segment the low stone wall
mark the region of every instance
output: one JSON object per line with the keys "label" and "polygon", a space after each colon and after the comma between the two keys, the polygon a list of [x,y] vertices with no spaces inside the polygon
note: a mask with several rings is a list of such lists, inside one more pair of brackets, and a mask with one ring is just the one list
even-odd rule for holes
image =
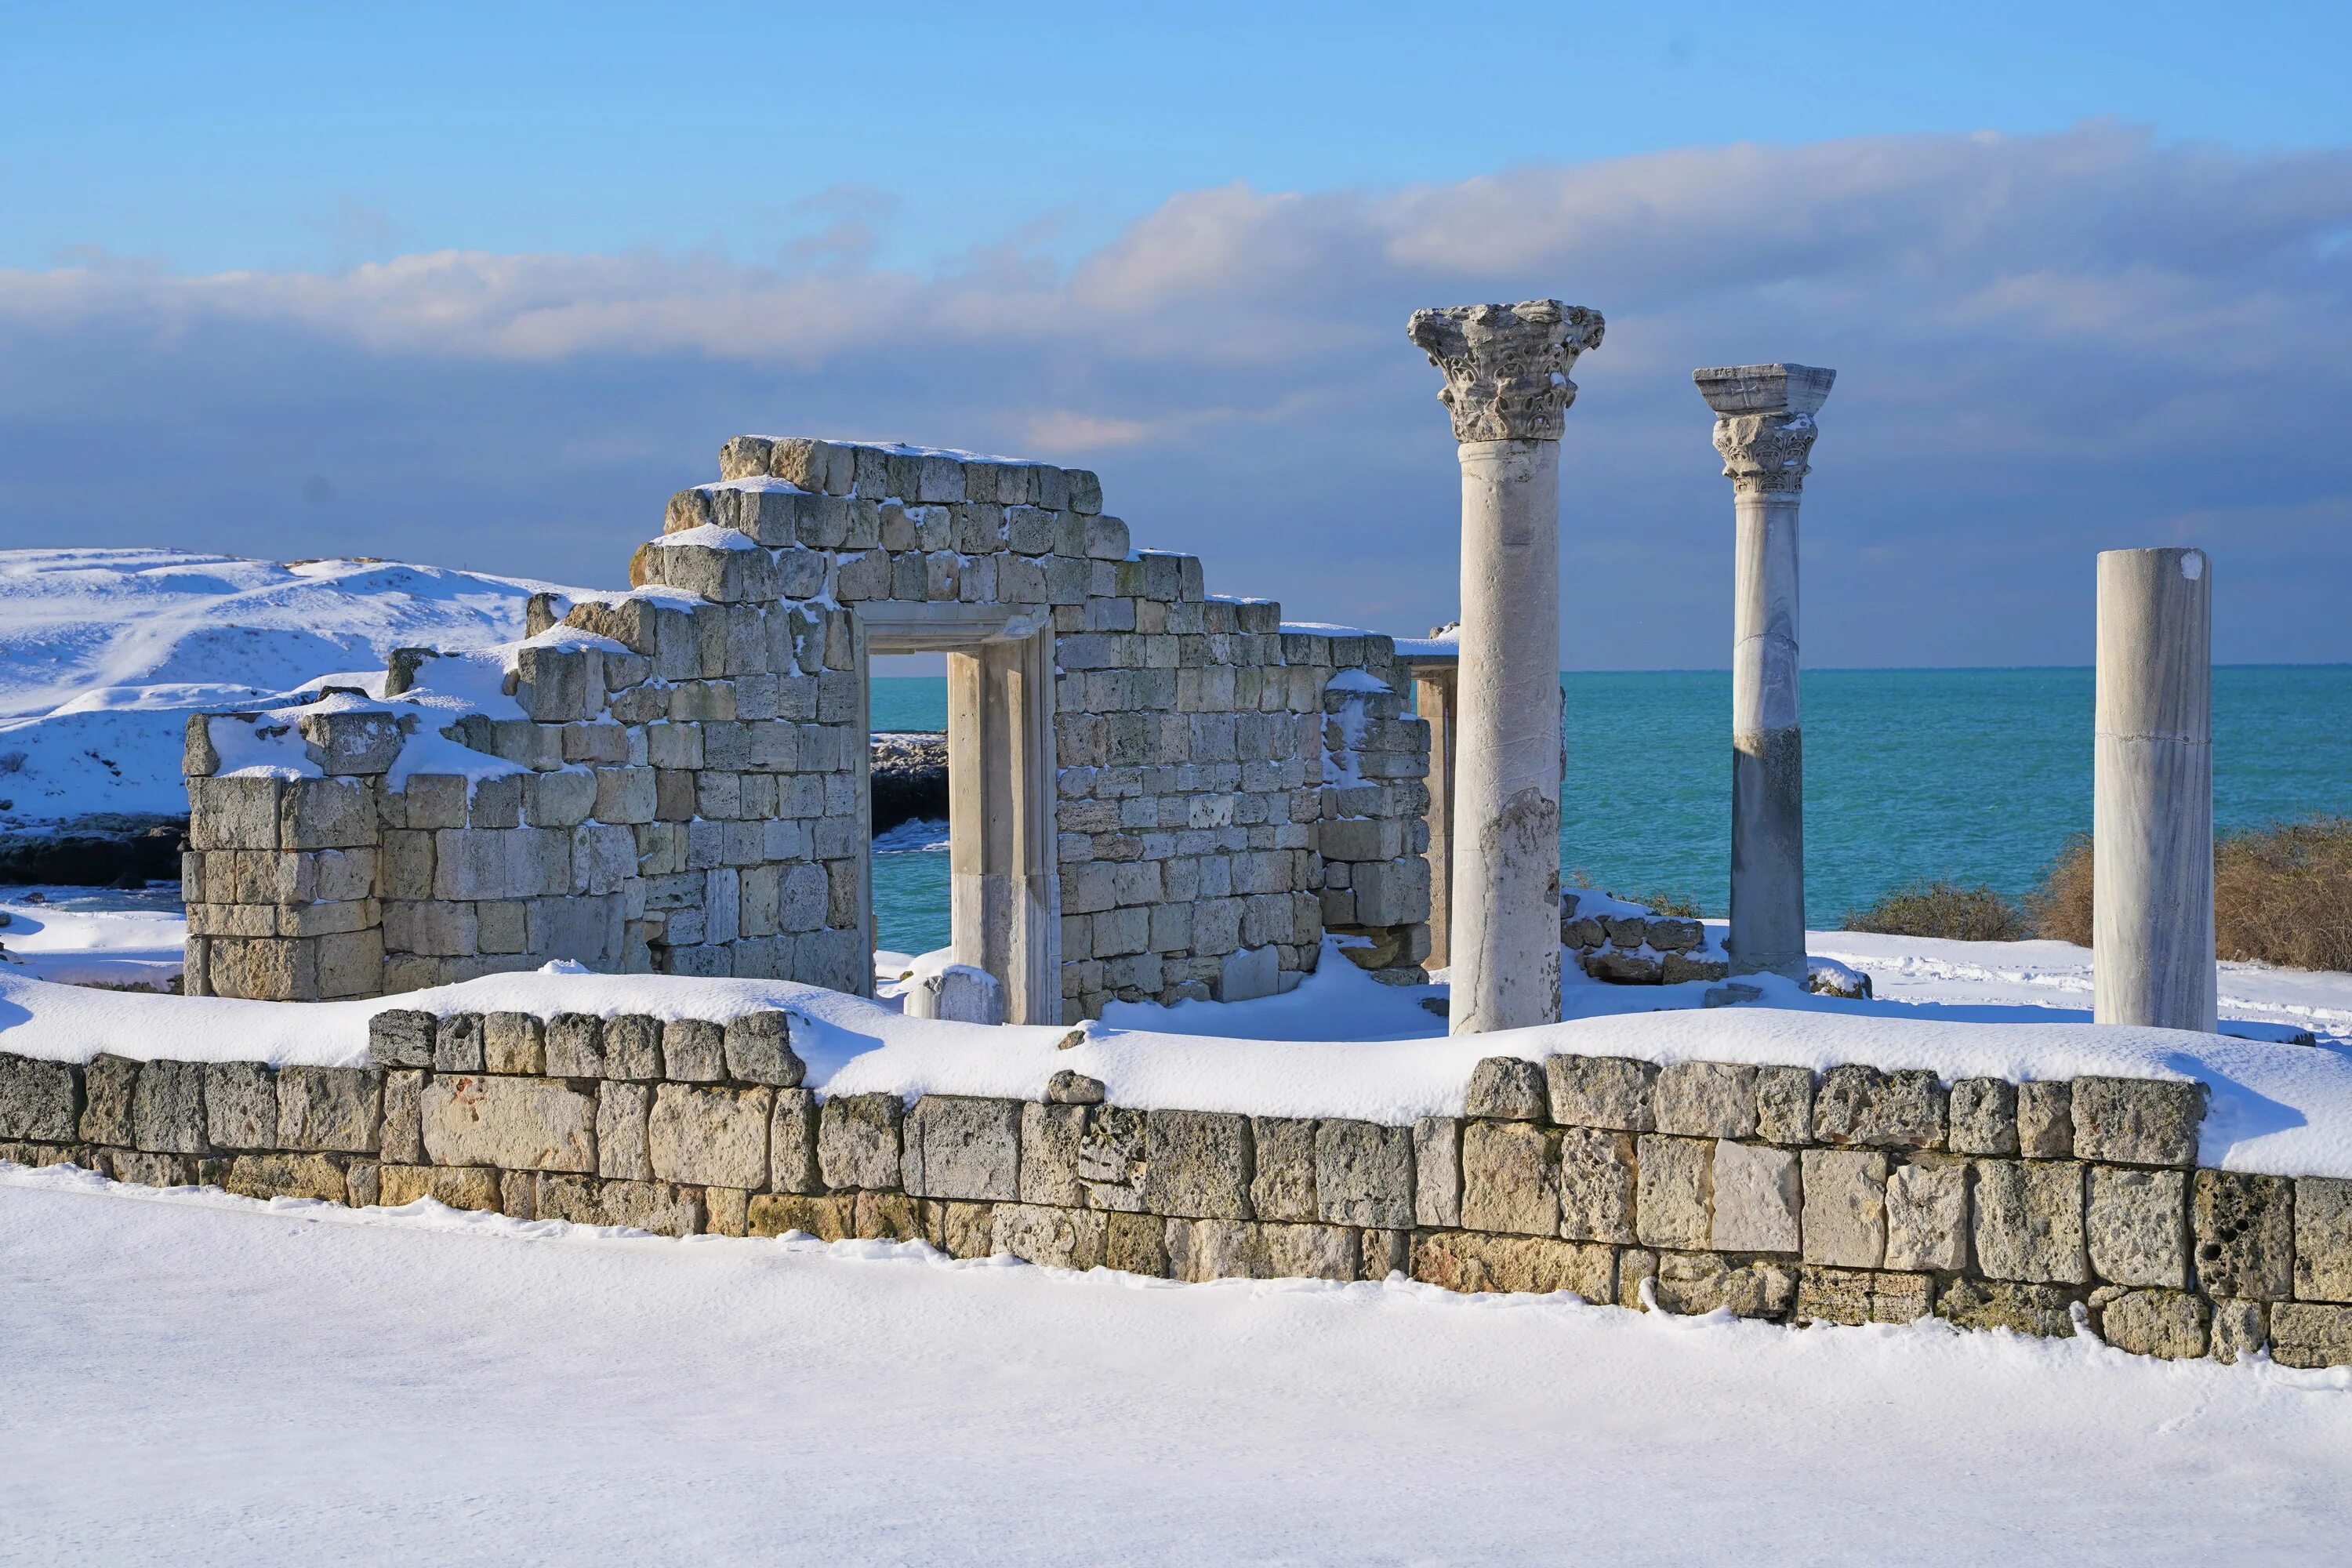
{"label": "low stone wall", "polygon": [[715,1022],[389,1012],[374,1019],[370,1068],[94,1058],[86,1068],[0,1054],[0,1157],[35,1165],[69,1161],[127,1181],[391,1205],[430,1195],[450,1205],[662,1232],[921,1239],[961,1258],[1006,1253],[1042,1264],[1201,1280],[1234,1276],[1379,1279],[1399,1271],[1452,1290],[1573,1291],[1592,1301],[1790,1321],[1901,1321],[1932,1314],[1959,1325],[2064,1336],[2079,1313],[2113,1345],[2156,1356],[2235,1359],[2263,1347],[2289,1366],[2352,1365],[2352,1180],[2244,1174],[2195,1167],[2205,1093],[2195,1084],[2098,1078],[2021,1085],[1848,1066],[1829,1070],[1565,1056],[1480,1062],[1461,1116],[1402,1125],[1111,1106],[1095,1079],[1059,1072],[1038,1100],[881,1093],[819,1099],[806,1088],[782,1012]]}
{"label": "low stone wall", "polygon": [[1561,942],[1589,976],[1607,983],[1636,984],[1672,984],[1725,979],[1728,973],[1727,960],[1706,951],[1705,929],[1701,921],[1632,910],[1607,896],[1583,899],[1593,906],[1590,912],[1580,912],[1580,894],[1570,889],[1562,893]]}

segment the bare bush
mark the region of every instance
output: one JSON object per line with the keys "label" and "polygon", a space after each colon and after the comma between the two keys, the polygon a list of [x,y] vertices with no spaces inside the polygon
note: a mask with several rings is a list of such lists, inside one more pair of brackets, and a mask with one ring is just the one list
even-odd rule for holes
{"label": "bare bush", "polygon": [[[2217,955],[2224,960],[2261,962],[2297,968],[2352,971],[2352,817],[2317,816],[2296,822],[2219,835],[2215,853],[2215,921]],[[2089,836],[2077,836],[2065,846],[2029,903],[2037,935],[2088,946],[2092,941],[2093,858]]]}
{"label": "bare bush", "polygon": [[1966,887],[1938,879],[1908,886],[1884,896],[1867,909],[1844,914],[1842,927],[1849,931],[1965,941],[2017,941],[2033,934],[2025,914],[2015,902],[1987,885]]}

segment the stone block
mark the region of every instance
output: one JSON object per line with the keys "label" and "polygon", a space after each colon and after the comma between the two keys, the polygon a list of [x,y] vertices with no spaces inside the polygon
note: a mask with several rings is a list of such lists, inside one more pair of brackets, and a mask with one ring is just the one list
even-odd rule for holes
{"label": "stone block", "polygon": [[610,1179],[647,1181],[654,1175],[649,1152],[647,1127],[653,1096],[649,1085],[608,1082],[598,1085],[595,1131],[598,1174]]}
{"label": "stone block", "polygon": [[926,1094],[905,1118],[900,1186],[911,1195],[972,1201],[1011,1202],[1020,1198],[1020,1140],[1023,1103],[1013,1100]]}
{"label": "stone block", "polygon": [[370,1062],[378,1068],[428,1068],[434,1065],[435,1037],[438,1021],[434,1014],[409,1009],[389,1009],[373,1014],[369,1020]]}
{"label": "stone block", "polygon": [[88,1142],[127,1148],[133,1144],[132,1100],[141,1066],[136,1060],[103,1052],[89,1060],[84,1070],[85,1099],[79,1127],[80,1139]]}
{"label": "stone block", "polygon": [[2085,1225],[2087,1253],[2095,1277],[2116,1285],[2186,1289],[2189,1283],[2188,1174],[2177,1170],[2151,1171],[2090,1165]]}
{"label": "stone block", "polygon": [[1655,1247],[1703,1249],[1712,1245],[1713,1141],[1646,1134],[1638,1140],[1637,1161],[1636,1236],[1643,1244]]}
{"label": "stone block", "polygon": [[1694,1137],[1734,1140],[1752,1137],[1756,1132],[1758,1068],[1748,1066],[1698,1061],[1670,1064],[1660,1068],[1654,1087],[1654,1122],[1657,1132]]}
{"label": "stone block", "polygon": [[897,1191],[866,1190],[854,1194],[852,1233],[857,1238],[905,1242],[931,1240],[925,1215],[925,1207],[937,1207]]}
{"label": "stone block", "polygon": [[716,1023],[688,1019],[673,1019],[662,1023],[661,1046],[664,1076],[670,1080],[696,1083],[716,1082],[726,1076],[723,1026]]}
{"label": "stone block", "polygon": [[372,785],[360,778],[326,778],[289,780],[279,804],[279,847],[290,851],[364,847],[376,844],[382,827]]}
{"label": "stone block", "polygon": [[2116,1348],[2164,1359],[2192,1359],[2207,1354],[2209,1310],[2203,1300],[2178,1289],[2144,1289],[2128,1290],[2107,1300],[2101,1310],[2099,1326],[2102,1338]]}
{"label": "stone block", "polygon": [[94,1152],[99,1170],[110,1179],[121,1183],[161,1188],[194,1185],[199,1180],[198,1163],[194,1157],[181,1154],[108,1149]]}
{"label": "stone block", "polygon": [[1793,1264],[1762,1259],[1740,1263],[1711,1252],[1660,1253],[1654,1293],[1660,1309],[1672,1313],[1694,1316],[1724,1310],[1744,1318],[1784,1319],[1794,1307],[1799,1276]]}
{"label": "stone block", "polygon": [[226,1150],[266,1151],[276,1148],[278,1118],[274,1074],[267,1065],[257,1062],[208,1063],[203,1068],[206,1132],[211,1146]]}
{"label": "stone block", "polygon": [[2073,1162],[2023,1162],[1988,1160],[1976,1163],[1973,1235],[1979,1270],[1989,1278],[2000,1280],[2079,1284],[2090,1278],[2084,1230],[2084,1185],[2083,1166]]}
{"label": "stone block", "polygon": [[1654,1087],[1657,1070],[1652,1063],[1633,1059],[1559,1055],[1545,1058],[1552,1121],[1559,1123],[1631,1131],[1647,1131],[1653,1129]]}
{"label": "stone block", "polygon": [[1471,1229],[1557,1237],[1560,1222],[1557,1181],[1558,1136],[1530,1122],[1472,1121],[1464,1127],[1462,1158],[1463,1173],[1462,1224]]}
{"label": "stone block", "polygon": [[[590,1207],[574,1222],[622,1227],[679,1238],[701,1233],[705,1230],[705,1205],[693,1190],[670,1184],[644,1181],[607,1181],[590,1184],[596,1188]],[[543,1175],[538,1179],[543,1206],[551,1184],[580,1182],[581,1178]],[[541,1217],[574,1218],[573,1214],[550,1215],[542,1205]]]}
{"label": "stone block", "polygon": [[1465,1093],[1465,1112],[1466,1118],[1538,1121],[1545,1120],[1548,1100],[1545,1072],[1537,1063],[1515,1058],[1494,1057],[1476,1062]]}
{"label": "stone block", "polygon": [[1168,1278],[1171,1271],[1166,1244],[1167,1223],[1159,1216],[1140,1214],[1111,1212],[1106,1214],[1105,1267],[1150,1278]]}
{"label": "stone block", "polygon": [[2263,1303],[2224,1300],[2210,1303],[2209,1354],[2217,1361],[2230,1365],[2268,1346],[2268,1309]]}
{"label": "stone block", "polygon": [[824,1189],[817,1156],[820,1108],[814,1092],[803,1089],[780,1089],[775,1091],[770,1138],[770,1184],[778,1191],[806,1194],[819,1194]]}
{"label": "stone block", "polygon": [[236,1157],[222,1185],[232,1194],[265,1200],[280,1197],[305,1198],[341,1204],[348,1195],[344,1171],[324,1154],[246,1153]]}
{"label": "stone block", "polygon": [[1045,1091],[1045,1102],[1059,1105],[1087,1106],[1103,1104],[1107,1097],[1107,1086],[1100,1080],[1070,1069],[1061,1069],[1053,1074],[1048,1081]]}
{"label": "stone block", "polygon": [[1431,1228],[1460,1226],[1462,1188],[1460,1151],[1463,1122],[1457,1118],[1426,1117],[1417,1120],[1412,1128],[1414,1179],[1414,1224]]}
{"label": "stone block", "polygon": [[378,1206],[380,1180],[378,1163],[366,1160],[351,1160],[344,1170],[345,1193],[343,1201],[350,1206],[359,1208]]}
{"label": "stone block", "polygon": [[1814,1077],[1809,1068],[1794,1067],[1766,1067],[1759,1069],[1757,1089],[1758,1124],[1757,1136],[1764,1142],[1783,1146],[1801,1146],[1812,1142],[1812,1110],[1815,1090]]}
{"label": "stone block", "polygon": [[764,1089],[733,1089],[665,1082],[655,1089],[646,1131],[647,1154],[654,1176],[662,1181],[742,1189],[764,1188],[768,1184],[772,1092]]}
{"label": "stone block", "polygon": [[1896,1167],[1890,1173],[1885,1190],[1887,1240],[1885,1262],[1888,1269],[1958,1271],[1967,1266],[1969,1232],[1968,1186],[1969,1171],[1966,1163],[1923,1160]]}
{"label": "stone block", "polygon": [[2074,1155],[2071,1083],[2063,1080],[2029,1082],[2016,1086],[2018,1153],[2027,1159],[2066,1159]]}
{"label": "stone block", "polygon": [[951,1257],[961,1259],[982,1258],[995,1252],[994,1231],[995,1205],[958,1202],[942,1202],[936,1205],[940,1213],[938,1224],[940,1247]]}
{"label": "stone block", "polygon": [[831,1189],[885,1189],[896,1186],[900,1173],[900,1131],[904,1116],[903,1103],[894,1092],[835,1097],[822,1103],[818,1138],[818,1158],[823,1181]]}
{"label": "stone block", "polygon": [[2275,1302],[2288,1299],[2293,1288],[2293,1184],[2287,1178],[2200,1169],[2193,1176],[2191,1215],[2198,1285],[2208,1297]]}
{"label": "stone block", "polygon": [[1316,1189],[1318,1217],[1332,1224],[1402,1230],[1413,1226],[1415,1206],[1413,1129],[1360,1121],[1335,1119],[1319,1121],[1316,1133]]}
{"label": "stone block", "polygon": [[1874,1150],[1825,1148],[1805,1150],[1801,1155],[1802,1210],[1802,1257],[1807,1263],[1875,1269],[1884,1266],[1885,1244],[1885,1189],[1889,1157]]}
{"label": "stone block", "polygon": [[445,1073],[478,1073],[484,1070],[484,1019],[479,1014],[457,1014],[441,1017],[436,1024],[433,1066],[436,1071]]}
{"label": "stone block", "polygon": [[2302,1368],[2352,1366],[2352,1306],[2283,1302],[2272,1308],[2270,1315],[2270,1346],[2273,1356],[2282,1365]]}
{"label": "stone block", "polygon": [[769,1237],[798,1232],[828,1242],[847,1238],[855,1228],[855,1200],[851,1194],[824,1195],[754,1194],[748,1203],[748,1228],[751,1237]]}
{"label": "stone block", "polygon": [[1977,1078],[1956,1079],[1949,1092],[1948,1148],[1955,1153],[1986,1156],[2014,1156],[2018,1152],[2017,1098],[2016,1087],[2003,1079]]}
{"label": "stone block", "polygon": [[1410,1269],[1413,1279],[1459,1292],[1570,1292],[1590,1302],[1607,1302],[1615,1297],[1617,1256],[1611,1247],[1549,1238],[1485,1235],[1473,1231],[1419,1231],[1412,1237]]}
{"label": "stone block", "polygon": [[380,1145],[382,1075],[372,1069],[289,1066],[278,1072],[278,1145],[288,1151],[375,1152]]}
{"label": "stone block", "polygon": [[1166,1222],[1166,1245],[1171,1278],[1195,1284],[1227,1278],[1257,1279],[1267,1278],[1267,1261],[1262,1228],[1253,1222],[1210,1218],[1172,1218]]}
{"label": "stone block", "polygon": [[[1793,1150],[1725,1141],[1716,1143],[1712,1166],[1712,1227],[1708,1246],[1717,1251],[1796,1253],[1801,1250],[1801,1187],[1799,1154]],[[1569,1163],[1564,1143],[1562,1164],[1564,1194]]]}
{"label": "stone block", "polygon": [[1254,1217],[1250,1190],[1255,1173],[1249,1120],[1239,1115],[1186,1110],[1154,1110],[1148,1115],[1142,1207],[1155,1214],[1186,1218],[1245,1219]]}
{"label": "stone block", "polygon": [[1392,1277],[1409,1277],[1412,1232],[1404,1229],[1365,1228],[1357,1233],[1359,1244],[1359,1278],[1370,1281],[1383,1281]]}
{"label": "stone block", "polygon": [[559,1078],[602,1078],[605,1076],[602,1019],[588,1014],[561,1013],[547,1023],[544,1037],[545,1070],[549,1076]]}
{"label": "stone block", "polygon": [[1310,1279],[1344,1282],[1357,1279],[1360,1264],[1360,1247],[1355,1229],[1336,1225],[1269,1223],[1260,1226],[1268,1277]]}
{"label": "stone block", "polygon": [[1847,1064],[1827,1069],[1816,1098],[1813,1115],[1815,1138],[1823,1143],[1904,1149],[1940,1149],[1945,1142],[1946,1093],[1933,1072],[1921,1069],[1882,1073],[1869,1067]]}
{"label": "stone block", "polygon": [[523,1013],[499,1012],[485,1016],[482,1044],[484,1069],[493,1073],[538,1076],[546,1072],[544,1026],[538,1016]]}
{"label": "stone block", "polygon": [[379,1152],[386,1162],[416,1164],[425,1163],[421,1128],[422,1089],[426,1075],[419,1070],[394,1070],[383,1074]]}
{"label": "stone block", "polygon": [[426,1197],[456,1209],[498,1212],[503,1207],[499,1171],[488,1168],[383,1163],[379,1169],[379,1203],[386,1208],[399,1208]]}
{"label": "stone block", "polygon": [[1030,1102],[1023,1106],[1019,1138],[1020,1145],[1019,1196],[1024,1203],[1074,1207],[1085,1205],[1085,1191],[1078,1172],[1079,1154],[1092,1110],[1088,1106]]}
{"label": "stone block", "polygon": [[2202,1084],[2085,1076],[2073,1082],[2072,1107],[2074,1158],[2084,1160],[2191,1168],[2195,1167],[2207,1093]]}
{"label": "stone block", "polygon": [[729,1021],[724,1027],[724,1047],[728,1075],[740,1081],[796,1089],[804,1080],[805,1067],[790,1045],[789,1016],[782,1011],[768,1010],[743,1015]]}
{"label": "stone block", "polygon": [[1079,1147],[1078,1172],[1087,1206],[1119,1213],[1140,1213],[1145,1207],[1145,1184],[1149,1144],[1147,1114],[1140,1111],[1108,1105],[1098,1108],[1089,1119]]}
{"label": "stone block", "polygon": [[0,1138],[69,1143],[78,1136],[79,1122],[79,1088],[74,1069],[66,1063],[32,1058],[9,1053],[0,1053]]}
{"label": "stone block", "polygon": [[663,1076],[660,1056],[662,1022],[646,1015],[625,1015],[603,1020],[604,1076],[614,1079],[644,1081],[657,1080]]}
{"label": "stone block", "polygon": [[278,816],[287,782],[274,777],[237,776],[193,779],[188,782],[191,806],[190,846],[197,852],[225,849],[276,850],[278,847]]}
{"label": "stone block", "polygon": [[1253,1118],[1254,1171],[1250,1198],[1255,1212],[1261,1220],[1313,1221],[1318,1216],[1316,1124],[1312,1120],[1279,1118]]}
{"label": "stone block", "polygon": [[1807,1264],[1800,1271],[1795,1316],[1800,1322],[1822,1321],[1849,1324],[1878,1322],[1906,1323],[1929,1315],[1933,1305],[1932,1279],[1926,1274],[1832,1268]]}
{"label": "stone block", "polygon": [[2352,1180],[2307,1177],[2296,1180],[2294,1202],[2294,1293],[2297,1299],[2308,1301],[2352,1302]]}
{"label": "stone block", "polygon": [[2079,1298],[2074,1291],[2060,1286],[1962,1279],[1950,1283],[1936,1298],[1936,1315],[1960,1327],[1974,1330],[2007,1329],[2012,1332],[2053,1338],[2071,1338],[2074,1333],[2071,1310]]}
{"label": "stone block", "polygon": [[1108,1215],[1101,1212],[1018,1203],[1004,1203],[992,1209],[992,1250],[1040,1266],[1085,1271],[1104,1265]]}
{"label": "stone block", "polygon": [[1638,1164],[1633,1134],[1572,1126],[1558,1133],[1558,1184],[1560,1213],[1559,1234],[1565,1238],[1628,1244],[1633,1240]]}
{"label": "stone block", "polygon": [[551,1079],[464,1075],[436,1076],[424,1086],[421,1105],[423,1143],[430,1163],[439,1165],[488,1165],[509,1171],[592,1173],[597,1169],[595,1133],[598,1106],[594,1097]]}

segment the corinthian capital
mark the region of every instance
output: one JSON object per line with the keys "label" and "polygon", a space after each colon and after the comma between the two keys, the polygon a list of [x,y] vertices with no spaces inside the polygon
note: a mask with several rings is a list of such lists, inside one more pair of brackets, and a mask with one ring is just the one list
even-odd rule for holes
{"label": "corinthian capital", "polygon": [[1439,399],[1449,409],[1456,442],[1560,439],[1566,412],[1578,390],[1568,374],[1580,353],[1601,344],[1605,324],[1599,311],[1547,300],[1511,304],[1481,304],[1415,310],[1409,322],[1408,336],[1446,376]]}
{"label": "corinthian capital", "polygon": [[1699,392],[1717,415],[1713,443],[1725,460],[1724,475],[1733,479],[1737,490],[1798,492],[1809,469],[1808,456],[1818,433],[1812,416],[1824,403],[1835,378],[1833,369],[1783,363],[1702,369],[1693,372]]}

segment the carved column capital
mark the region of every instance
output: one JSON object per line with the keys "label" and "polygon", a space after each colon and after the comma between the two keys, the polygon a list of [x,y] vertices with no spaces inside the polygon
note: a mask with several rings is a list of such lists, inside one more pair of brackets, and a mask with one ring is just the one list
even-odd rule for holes
{"label": "carved column capital", "polygon": [[1707,405],[1717,413],[1713,443],[1726,463],[1723,471],[1740,493],[1799,493],[1809,469],[1808,456],[1818,434],[1812,416],[1825,401],[1836,376],[1833,370],[1790,363],[1699,369],[1693,378]]}
{"label": "carved column capital", "polygon": [[1600,345],[1605,324],[1600,312],[1547,299],[1512,304],[1485,304],[1419,310],[1410,318],[1408,336],[1446,376],[1439,399],[1449,410],[1456,442],[1560,439],[1565,412],[1578,391],[1568,374],[1581,353]]}

